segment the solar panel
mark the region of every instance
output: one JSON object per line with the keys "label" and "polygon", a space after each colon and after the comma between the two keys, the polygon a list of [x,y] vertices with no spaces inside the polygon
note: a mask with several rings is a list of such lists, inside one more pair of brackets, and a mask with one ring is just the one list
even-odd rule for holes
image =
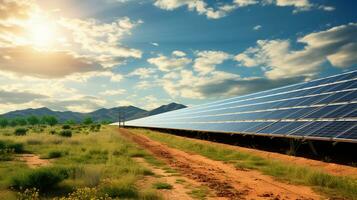
{"label": "solar panel", "polygon": [[319,79],[274,89],[236,97],[165,113],[126,122],[126,126],[137,127],[148,127],[170,129],[222,132],[237,134],[265,135],[280,137],[313,139],[339,141],[357,142],[357,70],[354,71]]}

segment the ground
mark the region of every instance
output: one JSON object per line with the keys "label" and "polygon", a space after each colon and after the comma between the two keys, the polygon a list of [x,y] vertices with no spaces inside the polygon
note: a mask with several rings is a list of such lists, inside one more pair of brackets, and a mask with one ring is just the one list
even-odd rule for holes
{"label": "ground", "polygon": [[[26,127],[30,131],[24,136],[17,136],[13,134],[15,128],[0,129],[0,199],[89,199],[181,199],[185,200],[198,199],[297,199],[301,200],[312,199],[357,199],[357,191],[356,168],[289,156],[280,154],[192,139],[185,138],[143,129],[119,129],[114,126],[103,126],[99,129],[94,129],[90,126],[78,125],[72,125],[69,130],[73,133],[71,137],[63,137],[60,133],[64,127],[60,126],[53,127],[43,126]],[[47,184],[48,178],[40,179],[48,176],[57,178]],[[32,180],[45,180],[41,184]]]}

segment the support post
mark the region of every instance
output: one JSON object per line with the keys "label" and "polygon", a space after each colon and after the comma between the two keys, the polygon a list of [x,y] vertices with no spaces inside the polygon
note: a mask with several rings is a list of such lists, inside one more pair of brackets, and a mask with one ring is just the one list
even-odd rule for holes
{"label": "support post", "polygon": [[297,152],[299,148],[302,143],[302,141],[294,139],[290,139],[290,145],[289,145],[290,147],[288,153],[290,155],[296,155],[296,151]]}
{"label": "support post", "polygon": [[315,147],[314,146],[312,142],[313,141],[308,141],[308,144],[311,150],[315,156],[318,156],[318,154]]}

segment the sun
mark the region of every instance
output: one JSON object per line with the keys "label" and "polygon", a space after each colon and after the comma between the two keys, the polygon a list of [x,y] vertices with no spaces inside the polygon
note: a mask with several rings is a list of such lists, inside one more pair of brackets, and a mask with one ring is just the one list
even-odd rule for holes
{"label": "sun", "polygon": [[48,48],[52,46],[55,41],[56,35],[56,31],[55,23],[45,17],[35,16],[34,16],[29,20],[28,24],[28,28],[27,29],[29,37],[29,41],[28,41],[33,47],[38,48]]}

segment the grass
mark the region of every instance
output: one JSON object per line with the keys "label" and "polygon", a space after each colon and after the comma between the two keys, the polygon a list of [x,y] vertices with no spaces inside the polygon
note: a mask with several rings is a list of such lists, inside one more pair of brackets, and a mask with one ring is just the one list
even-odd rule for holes
{"label": "grass", "polygon": [[153,186],[155,189],[159,189],[160,190],[165,189],[169,190],[173,188],[173,186],[167,183],[161,182],[157,182],[153,184]]}
{"label": "grass", "polygon": [[[149,154],[118,134],[116,127],[103,126],[92,132],[90,131],[91,127],[71,125],[72,137],[63,137],[57,134],[50,134],[54,131],[59,134],[62,130],[62,126],[49,127],[40,127],[44,130],[38,134],[38,128],[28,128],[28,133],[23,136],[17,136],[13,134],[15,129],[11,128],[0,129],[0,149],[14,149],[19,153],[25,152],[38,155],[44,159],[51,159],[51,166],[34,169],[29,168],[25,163],[15,159],[7,159],[7,161],[1,161],[0,168],[0,199],[19,199],[24,193],[26,188],[35,187],[40,190],[40,198],[59,198],[70,199],[74,196],[90,196],[97,200],[101,197],[146,199],[161,199],[160,195],[150,189],[149,190],[137,188],[136,182],[140,180],[145,176],[150,176],[154,174],[151,171],[135,161],[133,157],[142,157],[153,163],[160,163]],[[32,193],[29,189],[27,193]]]}
{"label": "grass", "polygon": [[209,192],[209,190],[206,186],[202,186],[194,189],[189,193],[188,194],[192,197],[196,199],[198,199],[202,200],[206,199],[207,196]]}
{"label": "grass", "polygon": [[266,159],[261,157],[246,153],[239,152],[235,150],[224,147],[220,145],[210,144],[192,140],[176,136],[143,129],[137,129],[133,132],[144,134],[154,140],[156,140],[164,143],[171,147],[186,151],[194,152],[214,160],[229,162],[234,164],[238,168],[246,168],[258,170],[266,174],[288,182],[310,186],[314,188],[328,196],[340,196],[351,199],[357,199],[357,180],[349,177],[334,176],[312,168],[293,165],[275,160]]}
{"label": "grass", "polygon": [[26,189],[30,189],[35,188],[42,192],[48,191],[52,189],[69,176],[68,172],[70,171],[65,168],[53,167],[49,167],[51,168],[38,168],[40,169],[22,171],[17,175],[12,177],[10,187],[20,190]]}

